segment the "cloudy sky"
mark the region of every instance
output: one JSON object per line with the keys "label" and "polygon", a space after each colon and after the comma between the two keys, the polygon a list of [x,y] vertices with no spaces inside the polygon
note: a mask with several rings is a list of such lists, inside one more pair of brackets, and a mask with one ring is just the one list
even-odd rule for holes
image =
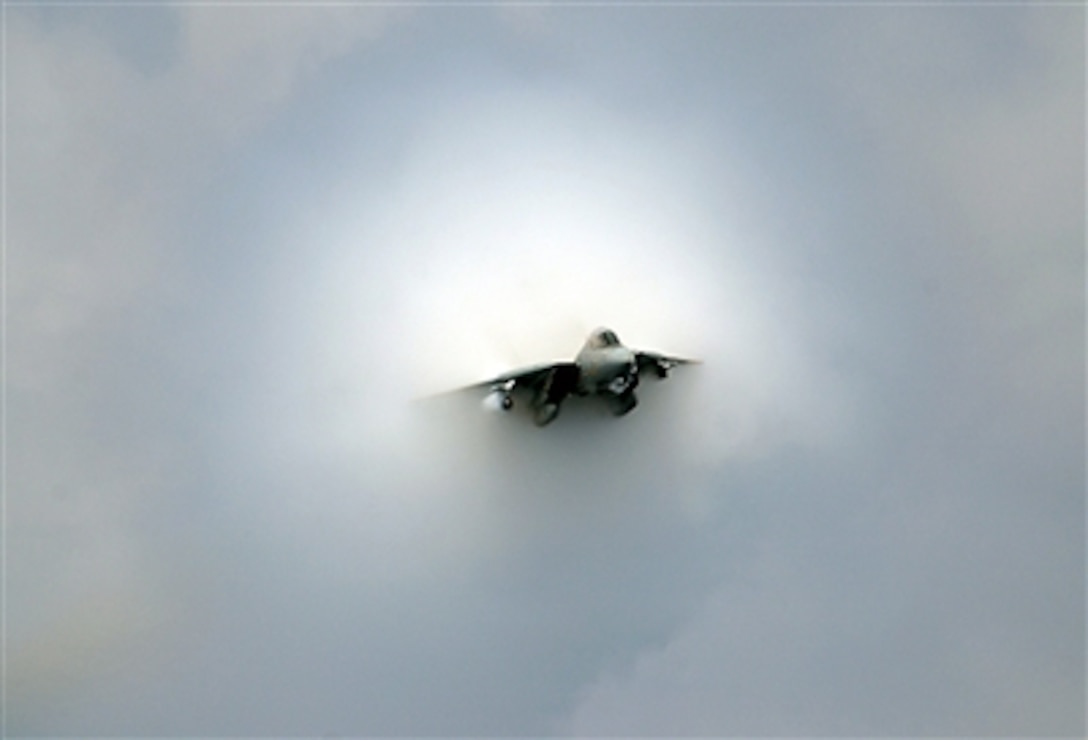
{"label": "cloudy sky", "polygon": [[[9,734],[154,735],[1083,735],[1085,728],[1085,9],[1076,6],[820,5],[365,6],[5,6],[5,721]],[[575,401],[545,430],[461,396],[429,397],[523,364],[572,356],[590,328],[604,323],[631,345],[703,358],[704,364],[642,387],[640,408],[620,421]]]}

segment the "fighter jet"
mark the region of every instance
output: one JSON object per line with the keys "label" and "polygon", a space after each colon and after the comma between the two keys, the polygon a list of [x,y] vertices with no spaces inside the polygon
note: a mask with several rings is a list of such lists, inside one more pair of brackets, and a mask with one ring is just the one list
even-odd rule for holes
{"label": "fighter jet", "polygon": [[635,393],[641,374],[651,372],[659,379],[664,379],[673,367],[699,361],[668,356],[654,352],[633,350],[623,345],[614,331],[601,327],[592,332],[572,362],[545,363],[515,370],[486,381],[469,386],[465,389],[486,389],[497,398],[499,406],[506,411],[513,409],[515,392],[526,390],[534,422],[541,427],[554,421],[564,400],[571,394],[582,396],[593,395],[603,397],[615,415],[622,416],[634,409],[638,402]]}

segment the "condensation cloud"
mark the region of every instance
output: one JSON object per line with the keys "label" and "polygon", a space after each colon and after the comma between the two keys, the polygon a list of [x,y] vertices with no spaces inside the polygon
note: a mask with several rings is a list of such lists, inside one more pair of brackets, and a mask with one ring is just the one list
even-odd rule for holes
{"label": "condensation cloud", "polygon": [[[1083,734],[1083,650],[1083,186],[1083,92],[1083,9],[985,8],[219,8],[7,9],[7,252],[6,729],[14,734],[213,735],[367,734]],[[451,390],[528,363],[569,358],[597,325],[611,326],[628,345],[703,359],[640,388],[640,407],[622,420],[575,398],[546,429]]]}

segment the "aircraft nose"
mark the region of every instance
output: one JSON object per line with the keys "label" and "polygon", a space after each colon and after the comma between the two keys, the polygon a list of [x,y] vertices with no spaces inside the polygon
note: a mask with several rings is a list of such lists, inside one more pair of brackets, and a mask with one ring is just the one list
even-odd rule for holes
{"label": "aircraft nose", "polygon": [[609,390],[614,394],[618,395],[637,387],[639,379],[637,364],[632,362],[617,374],[609,384]]}

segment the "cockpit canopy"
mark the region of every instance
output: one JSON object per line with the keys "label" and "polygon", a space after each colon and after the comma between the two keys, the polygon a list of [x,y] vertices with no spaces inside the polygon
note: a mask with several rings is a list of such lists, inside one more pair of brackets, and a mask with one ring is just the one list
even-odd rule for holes
{"label": "cockpit canopy", "polygon": [[598,328],[592,332],[587,343],[590,347],[597,348],[602,348],[620,346],[620,342],[616,333],[609,329],[605,328]]}

